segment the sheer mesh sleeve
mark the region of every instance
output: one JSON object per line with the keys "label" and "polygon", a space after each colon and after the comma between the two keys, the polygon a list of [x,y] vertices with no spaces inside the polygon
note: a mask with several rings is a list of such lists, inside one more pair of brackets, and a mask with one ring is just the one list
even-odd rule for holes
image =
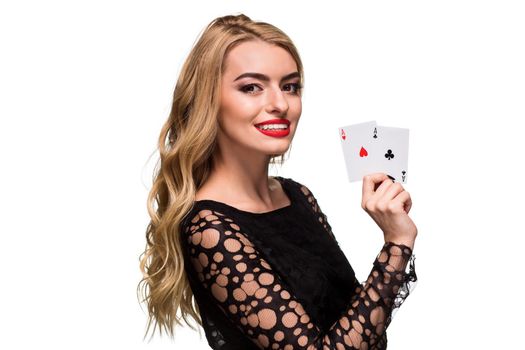
{"label": "sheer mesh sleeve", "polygon": [[383,246],[373,264],[373,268],[365,284],[357,287],[351,301],[339,320],[334,323],[327,332],[322,332],[317,324],[312,321],[300,302],[289,288],[244,233],[244,229],[230,218],[215,210],[200,210],[186,227],[182,227],[183,237],[188,243],[188,256],[200,282],[225,314],[243,333],[261,349],[380,349],[378,339],[385,332],[388,319],[398,293],[406,282],[405,268],[411,254],[409,247],[388,242]]}
{"label": "sheer mesh sleeve", "polygon": [[[388,316],[385,322],[385,326],[389,325],[399,308],[416,286],[417,284],[417,276],[415,270],[415,256],[409,246],[402,246],[408,248],[409,256],[409,263],[406,267],[404,278],[405,282],[400,285],[393,303],[391,312]],[[338,244],[337,240],[328,221],[327,217],[321,209],[315,196],[308,187],[294,180],[295,183],[300,189],[302,193],[306,198],[307,202],[310,203],[312,211],[317,217],[319,222],[324,228],[329,235]],[[369,282],[365,281],[360,283],[362,286]],[[360,282],[355,279],[356,284]],[[377,260],[376,262],[373,264],[377,264]]]}

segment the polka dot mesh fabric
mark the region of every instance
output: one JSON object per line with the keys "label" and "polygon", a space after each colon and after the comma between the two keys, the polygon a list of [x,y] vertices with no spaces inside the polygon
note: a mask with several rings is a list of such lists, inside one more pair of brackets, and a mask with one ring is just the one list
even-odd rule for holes
{"label": "polka dot mesh fabric", "polygon": [[[222,311],[222,316],[246,338],[253,349],[386,349],[386,330],[392,319],[395,309],[399,307],[413,289],[417,280],[414,264],[415,256],[409,247],[391,242],[385,243],[376,258],[367,280],[358,284],[349,299],[348,308],[340,310],[340,318],[327,329],[323,329],[308,313],[294,291],[267,260],[247,234],[247,229],[224,209],[195,209],[181,229],[181,238],[185,241],[187,264],[191,264],[195,284],[199,284],[210,301]],[[207,304],[200,302],[199,308],[208,332],[207,337],[211,347],[215,349],[247,349],[246,345],[232,346],[215,326],[215,321],[208,318],[205,308]],[[326,217],[321,210],[314,196],[306,186],[294,182],[309,205],[328,237],[337,242]]]}

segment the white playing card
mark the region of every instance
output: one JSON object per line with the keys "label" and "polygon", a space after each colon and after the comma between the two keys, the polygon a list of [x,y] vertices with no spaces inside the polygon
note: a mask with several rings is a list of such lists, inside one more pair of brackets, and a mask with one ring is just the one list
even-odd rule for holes
{"label": "white playing card", "polygon": [[369,151],[371,159],[371,165],[367,170],[374,172],[383,172],[395,178],[395,182],[407,183],[408,169],[409,130],[405,128],[390,127],[380,126],[376,126],[369,147]]}
{"label": "white playing card", "polygon": [[376,166],[369,151],[369,148],[372,142],[373,131],[376,126],[376,121],[363,122],[365,123],[354,124],[338,128],[340,141],[342,146],[345,163],[347,170],[348,178],[350,182],[361,181],[364,175],[371,173]]}

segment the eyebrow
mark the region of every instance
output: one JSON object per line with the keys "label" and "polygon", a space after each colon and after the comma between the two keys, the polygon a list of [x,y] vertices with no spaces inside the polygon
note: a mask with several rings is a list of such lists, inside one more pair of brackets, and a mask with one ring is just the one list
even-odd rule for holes
{"label": "eyebrow", "polygon": [[[241,74],[233,81],[236,81],[242,78],[249,77],[255,78],[260,80],[263,81],[269,81],[270,79],[269,77],[263,74],[259,73],[251,72]],[[295,78],[300,76],[299,72],[294,72],[292,73],[285,75],[287,76],[282,77],[281,82],[290,79]]]}

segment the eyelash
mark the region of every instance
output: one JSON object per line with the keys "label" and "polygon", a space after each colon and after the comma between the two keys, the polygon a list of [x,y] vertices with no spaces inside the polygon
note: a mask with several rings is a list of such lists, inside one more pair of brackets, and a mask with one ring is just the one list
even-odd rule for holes
{"label": "eyelash", "polygon": [[[291,85],[295,87],[295,92],[292,92],[292,94],[298,94],[302,88],[303,86],[299,83],[291,83],[285,85]],[[242,86],[240,90],[245,93],[252,94],[254,93],[246,90],[246,88],[253,86],[256,86],[260,88],[257,84],[248,84],[243,86]]]}

